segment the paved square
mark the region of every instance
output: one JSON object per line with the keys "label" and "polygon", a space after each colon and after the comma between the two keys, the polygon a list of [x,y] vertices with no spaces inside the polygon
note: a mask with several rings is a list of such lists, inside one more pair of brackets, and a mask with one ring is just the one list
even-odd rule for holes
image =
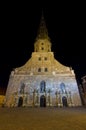
{"label": "paved square", "polygon": [[0,108],[0,130],[86,130],[86,108],[81,107],[75,108],[57,108],[51,107],[53,108]]}

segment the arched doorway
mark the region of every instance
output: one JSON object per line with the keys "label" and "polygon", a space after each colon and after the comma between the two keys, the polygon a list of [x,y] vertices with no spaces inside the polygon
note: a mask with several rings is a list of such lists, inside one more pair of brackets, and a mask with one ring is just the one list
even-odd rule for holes
{"label": "arched doorway", "polygon": [[46,107],[46,98],[43,94],[40,98],[40,107]]}
{"label": "arched doorway", "polygon": [[68,106],[67,102],[67,98],[64,96],[62,97],[63,107],[67,107]]}
{"label": "arched doorway", "polygon": [[23,99],[24,98],[20,97],[19,96],[18,107],[21,107],[23,104]]}

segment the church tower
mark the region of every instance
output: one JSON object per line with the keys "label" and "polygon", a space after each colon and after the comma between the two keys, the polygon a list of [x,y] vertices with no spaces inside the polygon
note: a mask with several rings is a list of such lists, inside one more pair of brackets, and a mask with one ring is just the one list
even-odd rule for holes
{"label": "church tower", "polygon": [[77,84],[74,72],[71,68],[64,65],[63,65],[54,58],[54,54],[51,50],[51,44],[52,46],[50,39],[48,35],[48,31],[46,25],[43,15],[42,15],[39,28],[38,31],[37,37],[36,37],[34,45],[34,52],[32,52],[31,58],[22,66],[14,69],[11,73],[10,75],[8,84],[6,94],[5,106],[12,107],[29,106],[31,106],[36,107],[34,106],[43,107],[51,106],[64,107],[81,106],[81,101]]}

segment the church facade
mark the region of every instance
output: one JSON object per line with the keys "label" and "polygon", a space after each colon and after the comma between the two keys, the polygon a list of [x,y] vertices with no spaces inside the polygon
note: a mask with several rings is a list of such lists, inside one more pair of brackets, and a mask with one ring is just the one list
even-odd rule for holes
{"label": "church facade", "polygon": [[34,52],[32,52],[31,58],[22,66],[14,69],[11,73],[10,75],[6,93],[5,106],[12,107],[19,107],[21,106],[26,107],[24,106],[33,107],[43,107],[52,106],[63,107],[82,106],[79,92],[75,76],[73,69],[69,67],[63,65],[54,58],[54,54],[51,50],[51,43],[46,26],[45,21],[43,16],[42,16],[39,29],[38,32],[34,45]]}

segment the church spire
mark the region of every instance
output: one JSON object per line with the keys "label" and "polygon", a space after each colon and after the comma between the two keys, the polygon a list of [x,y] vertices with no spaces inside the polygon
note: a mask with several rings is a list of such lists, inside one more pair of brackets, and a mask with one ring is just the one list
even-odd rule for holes
{"label": "church spire", "polygon": [[34,46],[34,51],[37,52],[51,52],[51,44],[50,39],[48,35],[48,32],[44,18],[43,11],[42,14],[41,19],[38,31],[38,34],[35,41]]}
{"label": "church spire", "polygon": [[48,32],[45,21],[43,13],[43,12],[42,10],[42,14],[40,23],[38,31],[38,34],[36,40],[41,39],[46,39],[50,40],[49,35],[48,37]]}

